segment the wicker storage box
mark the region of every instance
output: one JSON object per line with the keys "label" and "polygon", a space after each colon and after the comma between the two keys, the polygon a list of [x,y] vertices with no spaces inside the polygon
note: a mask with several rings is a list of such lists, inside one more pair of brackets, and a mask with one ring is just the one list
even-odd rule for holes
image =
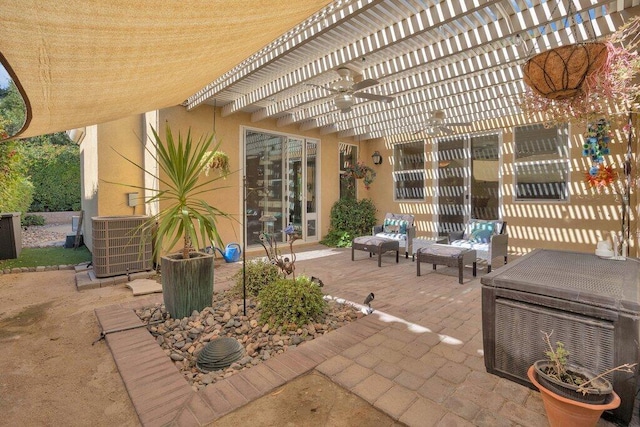
{"label": "wicker storage box", "polygon": [[149,228],[140,228],[149,218],[145,216],[113,216],[111,217],[92,217],[93,257],[93,269],[97,278],[107,277],[142,271],[152,270],[152,246]]}
{"label": "wicker storage box", "polygon": [[[640,358],[640,299],[638,283],[640,272],[640,264],[635,260],[618,261],[604,260],[589,254],[547,250],[536,250],[482,278],[483,339],[485,364],[487,371],[531,387],[526,372],[536,360],[544,358],[545,345],[541,331],[552,332],[551,342],[562,341],[570,354],[570,361],[598,373],[621,364],[638,362]],[[631,420],[638,380],[637,368],[634,373],[615,372],[607,377],[622,400],[621,406],[612,412],[615,417],[627,423]]]}

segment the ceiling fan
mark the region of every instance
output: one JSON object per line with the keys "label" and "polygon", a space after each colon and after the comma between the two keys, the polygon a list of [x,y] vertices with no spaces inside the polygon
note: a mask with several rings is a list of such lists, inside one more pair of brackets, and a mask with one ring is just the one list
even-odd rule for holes
{"label": "ceiling fan", "polygon": [[362,90],[380,83],[379,81],[372,79],[362,79],[362,76],[358,74],[349,68],[341,67],[335,71],[341,76],[340,80],[334,83],[329,87],[312,84],[308,84],[333,93],[325,98],[332,98],[336,107],[344,114],[350,111],[355,102],[354,98],[364,99],[384,102],[389,103],[395,99],[389,96],[374,94],[365,92],[361,92]]}
{"label": "ceiling fan", "polygon": [[471,124],[467,122],[454,122],[444,123],[446,116],[445,112],[442,110],[437,110],[429,113],[429,118],[425,121],[424,126],[420,131],[416,132],[417,133],[425,132],[429,135],[435,135],[441,132],[448,134],[454,133],[452,132],[454,131],[447,126],[467,126]]}

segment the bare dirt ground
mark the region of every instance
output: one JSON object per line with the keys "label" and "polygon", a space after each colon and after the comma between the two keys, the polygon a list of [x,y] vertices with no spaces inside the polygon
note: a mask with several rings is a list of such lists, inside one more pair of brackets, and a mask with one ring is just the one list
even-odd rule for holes
{"label": "bare dirt ground", "polygon": [[[78,292],[75,287],[73,270],[0,275],[0,425],[15,426],[138,426],[139,421],[104,340],[93,344],[100,332],[94,312],[95,308],[134,299],[130,290],[121,285]],[[248,425],[261,426],[391,426],[400,425],[361,399],[338,386],[319,374],[311,374],[293,381],[217,421],[216,426]]]}
{"label": "bare dirt ground", "polygon": [[99,335],[99,328],[93,310],[97,307],[116,303],[133,298],[130,291],[122,286],[79,292],[75,290],[74,271],[54,271],[50,272],[0,275],[0,404],[1,424],[11,426],[43,426],[47,425],[84,426],[138,426],[139,421],[104,340],[92,345]]}

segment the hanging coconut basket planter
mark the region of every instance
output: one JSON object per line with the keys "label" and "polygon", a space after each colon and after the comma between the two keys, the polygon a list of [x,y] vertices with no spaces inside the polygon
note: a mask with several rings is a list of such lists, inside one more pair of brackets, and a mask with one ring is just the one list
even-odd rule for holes
{"label": "hanging coconut basket planter", "polygon": [[607,44],[599,42],[590,42],[563,46],[546,51],[531,58],[526,62],[523,68],[523,81],[537,94],[548,99],[559,100],[571,98],[579,94],[583,86],[589,77],[603,68],[607,61],[608,55]]}

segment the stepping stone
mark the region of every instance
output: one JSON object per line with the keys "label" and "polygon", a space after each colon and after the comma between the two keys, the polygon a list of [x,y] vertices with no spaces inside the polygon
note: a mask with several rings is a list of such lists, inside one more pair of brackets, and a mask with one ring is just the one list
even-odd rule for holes
{"label": "stepping stone", "polygon": [[162,292],[162,285],[154,280],[148,279],[136,279],[126,283],[126,286],[132,290],[134,296],[143,295]]}

